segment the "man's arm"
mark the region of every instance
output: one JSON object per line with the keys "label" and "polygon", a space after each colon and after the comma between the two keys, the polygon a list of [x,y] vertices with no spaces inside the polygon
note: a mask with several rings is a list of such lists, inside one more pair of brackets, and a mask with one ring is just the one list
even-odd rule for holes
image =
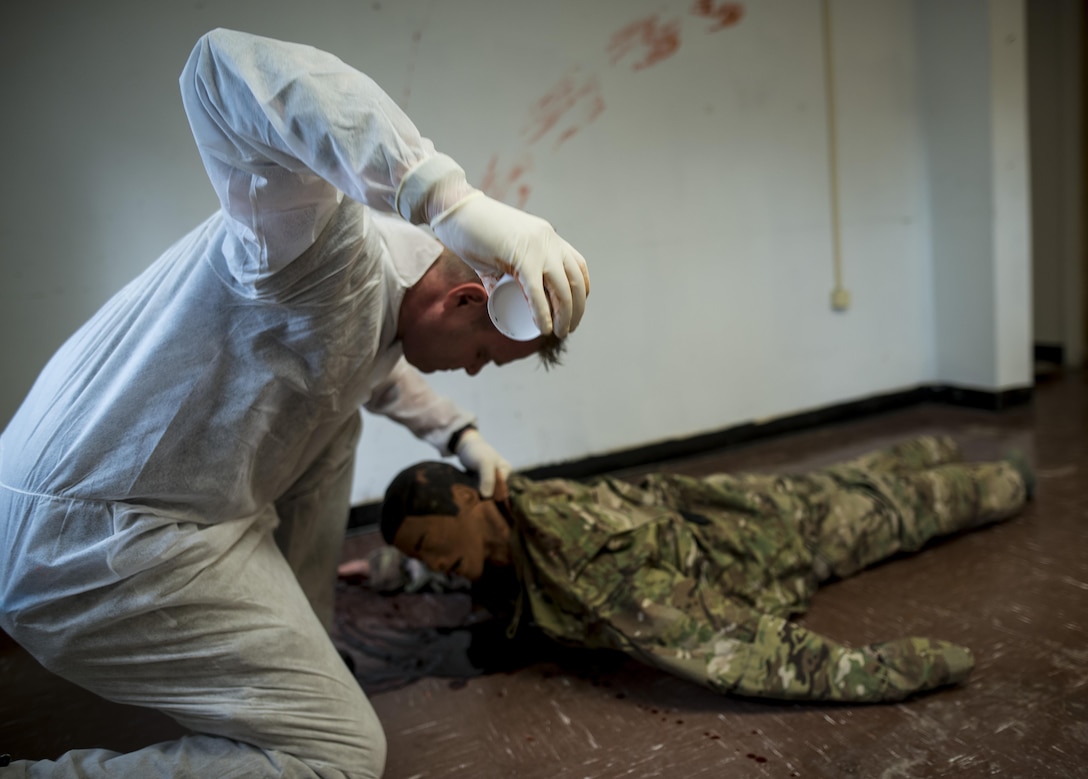
{"label": "man's arm", "polygon": [[554,333],[563,338],[580,320],[590,285],[585,260],[543,220],[493,200],[468,184],[463,170],[453,159],[440,154],[377,84],[333,55],[302,45],[221,29],[203,35],[194,49],[180,79],[183,101],[196,141],[216,192],[246,255],[242,267],[233,270],[245,279],[277,270],[305,250],[330,217],[340,191],[358,201],[386,211],[394,211],[415,224],[428,223],[446,246],[482,273],[513,273],[533,305],[534,315],[544,334],[554,331],[548,295],[555,307]]}
{"label": "man's arm", "polygon": [[305,46],[219,28],[200,37],[180,77],[182,98],[200,154],[231,225],[258,271],[274,270],[298,256],[325,225],[337,202],[337,189],[358,201],[392,212],[397,189],[408,170],[436,157],[427,167],[436,177],[460,168],[450,158],[442,157],[376,83],[330,54]]}
{"label": "man's arm", "polygon": [[666,571],[651,569],[626,576],[629,586],[617,588],[614,598],[600,607],[600,631],[610,644],[664,670],[720,691],[765,698],[851,702],[891,701],[964,680],[974,664],[968,649],[940,640],[908,638],[852,649],[784,619],[759,613],[730,598],[724,597],[709,585]]}
{"label": "man's arm", "polygon": [[479,489],[483,498],[491,498],[497,487],[505,491],[504,481],[512,469],[511,465],[475,428],[476,417],[460,408],[452,401],[434,392],[419,372],[402,357],[382,384],[376,387],[366,407],[368,411],[383,415],[405,426],[419,438],[432,444],[442,456],[456,455],[464,467],[478,474],[480,479]]}
{"label": "man's arm", "polygon": [[442,456],[454,454],[448,447],[451,438],[455,432],[476,421],[476,416],[460,408],[451,400],[435,392],[420,373],[401,357],[383,383],[373,389],[370,401],[364,406],[368,411],[385,416],[405,426],[416,436],[434,446]]}

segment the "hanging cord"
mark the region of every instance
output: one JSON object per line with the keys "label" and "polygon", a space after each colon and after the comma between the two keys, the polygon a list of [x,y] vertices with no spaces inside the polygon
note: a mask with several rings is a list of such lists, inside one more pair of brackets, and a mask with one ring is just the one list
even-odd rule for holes
{"label": "hanging cord", "polygon": [[832,308],[840,311],[849,308],[850,294],[843,284],[839,203],[839,193],[834,73],[833,66],[830,0],[821,0],[824,64],[827,111],[829,178],[834,285],[831,295]]}

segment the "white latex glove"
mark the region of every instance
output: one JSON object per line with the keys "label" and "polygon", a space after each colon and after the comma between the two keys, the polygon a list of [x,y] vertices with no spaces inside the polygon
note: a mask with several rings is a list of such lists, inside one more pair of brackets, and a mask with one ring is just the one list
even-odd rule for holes
{"label": "white latex glove", "polygon": [[581,320],[590,285],[585,259],[544,220],[490,198],[478,190],[473,190],[432,219],[431,228],[443,244],[483,275],[500,275],[508,272],[516,278],[530,304],[535,321],[542,334],[553,333],[561,339],[574,330]]}
{"label": "white latex glove", "polygon": [[476,472],[479,476],[479,492],[483,498],[492,498],[498,478],[504,480],[512,470],[511,464],[494,449],[476,429],[468,429],[461,436],[456,448],[456,455],[467,470]]}

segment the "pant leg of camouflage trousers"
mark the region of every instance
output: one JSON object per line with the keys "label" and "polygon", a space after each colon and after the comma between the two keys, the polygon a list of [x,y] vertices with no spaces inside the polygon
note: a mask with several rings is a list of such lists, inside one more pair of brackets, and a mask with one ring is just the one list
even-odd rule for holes
{"label": "pant leg of camouflage trousers", "polygon": [[1011,462],[957,463],[958,451],[949,438],[923,437],[811,475],[791,478],[793,488],[809,506],[801,528],[816,557],[818,578],[845,577],[896,553],[916,551],[931,539],[1011,517],[1023,507],[1026,497],[1024,479]]}
{"label": "pant leg of camouflage trousers", "polygon": [[839,466],[864,470],[892,472],[917,471],[948,463],[958,462],[963,459],[959,446],[951,437],[926,435],[909,439],[886,448],[862,455]]}

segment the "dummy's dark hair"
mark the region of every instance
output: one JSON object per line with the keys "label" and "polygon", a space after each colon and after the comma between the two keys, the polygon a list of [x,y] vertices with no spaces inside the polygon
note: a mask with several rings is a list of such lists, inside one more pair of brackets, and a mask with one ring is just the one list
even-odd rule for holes
{"label": "dummy's dark hair", "polygon": [[406,516],[444,515],[456,516],[459,509],[453,498],[452,487],[457,483],[477,488],[477,477],[447,463],[434,461],[429,461],[416,464],[400,472],[387,487],[382,507],[380,525],[382,536],[387,543],[391,544]]}

